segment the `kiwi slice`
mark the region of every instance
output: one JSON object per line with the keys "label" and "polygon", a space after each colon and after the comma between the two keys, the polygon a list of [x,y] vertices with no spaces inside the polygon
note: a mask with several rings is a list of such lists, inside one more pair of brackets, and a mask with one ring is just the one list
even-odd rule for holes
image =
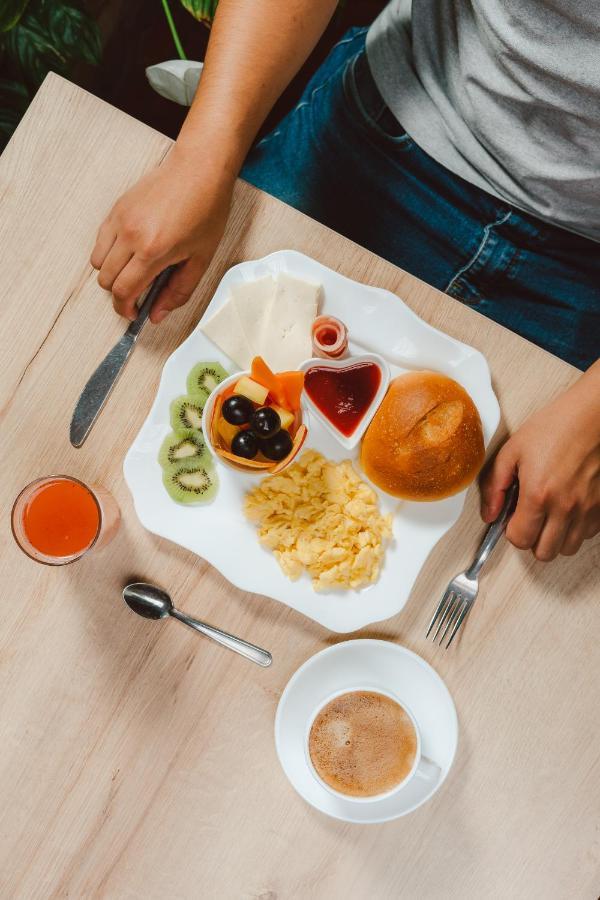
{"label": "kiwi slice", "polygon": [[167,469],[186,463],[202,461],[206,463],[210,461],[210,455],[203,436],[201,432],[192,430],[173,432],[165,438],[158,455],[158,460],[163,469]]}
{"label": "kiwi slice", "polygon": [[189,393],[207,397],[224,379],[228,377],[228,374],[220,364],[216,362],[202,362],[195,365],[188,375],[187,382],[187,389]]}
{"label": "kiwi slice", "polygon": [[183,504],[205,503],[213,499],[218,487],[218,479],[213,467],[201,461],[194,460],[188,463],[183,463],[179,466],[163,471],[163,482],[167,491],[172,499]]}
{"label": "kiwi slice", "polygon": [[172,401],[170,408],[170,419],[173,430],[178,433],[190,430],[201,430],[202,420],[202,415],[206,398],[205,396],[195,395],[196,396],[183,395]]}

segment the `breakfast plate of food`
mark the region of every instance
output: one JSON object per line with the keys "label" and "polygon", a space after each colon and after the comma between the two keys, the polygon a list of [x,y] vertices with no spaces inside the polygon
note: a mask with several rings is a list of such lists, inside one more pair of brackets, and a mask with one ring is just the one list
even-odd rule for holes
{"label": "breakfast plate of food", "polygon": [[467,486],[476,478],[501,415],[486,360],[480,352],[429,326],[391,292],[353,281],[299,253],[287,250],[237,265],[225,274],[198,326],[165,363],[155,401],[124,462],[124,472],[140,522],[151,532],[169,539],[208,560],[237,587],[281,601],[336,632],[350,632],[400,612],[431,549],[460,516]]}

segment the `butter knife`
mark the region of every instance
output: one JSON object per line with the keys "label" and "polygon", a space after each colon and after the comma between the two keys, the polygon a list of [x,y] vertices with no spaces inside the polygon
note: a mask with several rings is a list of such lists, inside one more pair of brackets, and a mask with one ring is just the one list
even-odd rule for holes
{"label": "butter knife", "polygon": [[122,372],[141,332],[147,320],[154,302],[168,281],[176,266],[168,267],[157,276],[148,290],[139,308],[137,318],[131,322],[124,335],[110,351],[91,376],[83,390],[76,405],[70,425],[70,443],[77,448],[82,446]]}

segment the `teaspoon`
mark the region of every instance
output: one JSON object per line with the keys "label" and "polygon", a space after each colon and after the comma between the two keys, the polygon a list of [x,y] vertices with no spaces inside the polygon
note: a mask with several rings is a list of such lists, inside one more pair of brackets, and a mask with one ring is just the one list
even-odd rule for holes
{"label": "teaspoon", "polygon": [[217,628],[188,616],[175,608],[169,595],[161,589],[148,583],[133,583],[126,586],[123,590],[123,598],[132,611],[143,617],[151,619],[160,619],[169,616],[173,617],[227,648],[264,667],[270,666],[273,658],[269,652]]}

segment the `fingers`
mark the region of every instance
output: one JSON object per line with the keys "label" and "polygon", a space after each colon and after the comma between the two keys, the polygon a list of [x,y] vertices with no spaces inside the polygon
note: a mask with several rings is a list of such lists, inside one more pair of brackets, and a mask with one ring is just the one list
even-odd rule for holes
{"label": "fingers", "polygon": [[540,535],[534,548],[534,555],[538,560],[547,562],[556,558],[560,552],[571,523],[571,517],[555,513],[548,517],[541,531]]}
{"label": "fingers", "polygon": [[[100,256],[108,245],[108,238],[103,243],[100,250],[94,249],[93,263],[100,263],[100,268],[98,282],[103,289],[112,291],[114,308],[117,313],[132,321],[136,318],[137,312],[136,304],[139,297],[150,285],[152,281],[166,266],[166,262],[151,261],[134,254],[127,248],[127,244],[117,239],[108,250],[101,263]],[[191,295],[205,271],[206,261],[198,255],[180,264],[178,269],[172,276],[153,307],[150,318],[155,324],[163,320],[169,312],[185,304]]]}
{"label": "fingers", "polygon": [[517,508],[507,527],[506,536],[519,549],[533,549],[533,553],[538,560],[546,562],[555,559],[559,554],[568,556],[576,554],[585,540],[600,532],[600,513],[590,512],[573,500],[551,493],[545,495],[543,490],[536,491],[523,473],[520,483],[520,490]]}
{"label": "fingers", "polygon": [[133,321],[137,315],[136,301],[153,280],[166,265],[155,262],[151,263],[146,261],[142,262],[139,257],[133,256],[122,270],[112,285],[113,305],[116,312]]}
{"label": "fingers", "polygon": [[584,539],[588,539],[595,536],[596,534],[600,533],[600,508],[598,508],[596,514],[593,513],[587,517],[586,527],[585,528]]}
{"label": "fingers", "polygon": [[118,234],[115,227],[106,220],[100,228],[90,259],[92,266],[99,270],[98,283],[105,290],[112,291],[114,308],[117,313],[132,321],[137,317],[136,302],[152,281],[167,264],[164,260],[156,263],[146,255],[136,254],[132,241],[127,239],[127,232],[120,229]]}
{"label": "fingers", "polygon": [[194,256],[179,265],[177,270],[170,278],[168,283],[153,306],[150,316],[150,321],[157,324],[164,320],[169,312],[185,304],[195,289],[206,268],[206,263],[203,257]]}
{"label": "fingers", "polygon": [[91,264],[95,269],[100,270],[108,253],[115,241],[117,236],[116,229],[111,225],[105,221],[100,228],[96,240],[90,259]]}
{"label": "fingers", "polygon": [[579,519],[570,526],[560,551],[562,555],[572,556],[576,554],[579,550],[585,538],[585,524]]}
{"label": "fingers", "polygon": [[520,484],[519,497],[515,511],[508,524],[506,531],[506,537],[514,546],[520,549],[532,549],[536,544],[546,520],[546,511],[543,503],[530,492],[527,485],[527,481],[523,479]]}
{"label": "fingers", "polygon": [[483,477],[481,485],[481,516],[485,522],[492,522],[499,514],[504,501],[504,494],[514,479],[517,470],[518,456],[518,449],[515,440],[510,438],[497,453],[493,462]]}
{"label": "fingers", "polygon": [[104,290],[111,291],[116,280],[133,256],[133,252],[122,240],[117,239],[108,252],[101,266],[98,276],[98,283]]}

